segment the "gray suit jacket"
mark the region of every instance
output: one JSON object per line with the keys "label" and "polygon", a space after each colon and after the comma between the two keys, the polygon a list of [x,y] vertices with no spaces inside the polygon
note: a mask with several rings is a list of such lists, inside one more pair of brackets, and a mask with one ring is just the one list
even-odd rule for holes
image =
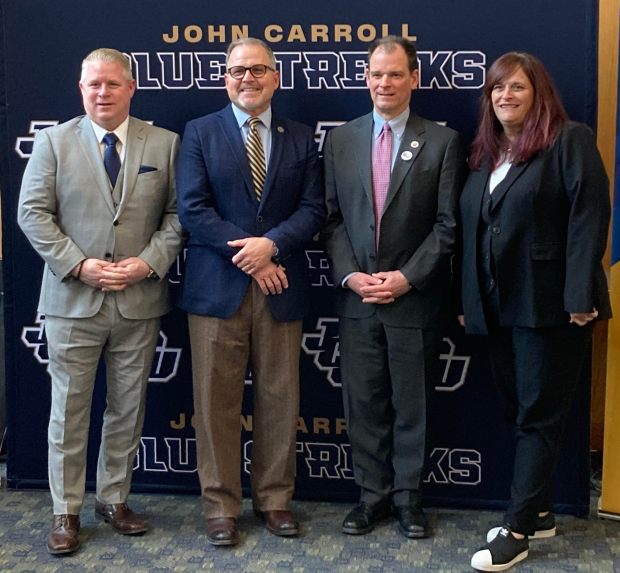
{"label": "gray suit jacket", "polygon": [[[45,262],[38,310],[47,315],[70,318],[94,316],[100,309],[105,293],[71,277],[69,273],[84,257],[117,261],[133,256],[141,257],[161,278],[165,276],[182,245],[182,231],[176,212],[174,165],[180,141],[176,134],[130,117],[127,144],[123,169],[123,189],[121,203],[115,208],[110,183],[105,170],[100,150],[90,120],[86,117],[77,117],[65,123],[39,132],[35,140],[32,155],[25,170],[19,199],[18,222],[32,245]],[[142,319],[160,316],[168,311],[167,280],[144,280],[116,294],[119,311],[125,318]]]}
{"label": "gray suit jacket", "polygon": [[[448,294],[450,282],[450,259],[456,243],[456,209],[465,174],[465,160],[459,136],[455,131],[411,114],[406,127],[393,171],[382,218],[378,250],[375,246],[372,183],[372,133],[373,121],[371,113],[330,131],[324,148],[328,221],[324,233],[327,249],[332,262],[334,280],[337,287],[336,309],[339,315],[350,318],[364,318],[376,313],[385,324],[423,328],[437,325],[437,321],[448,314]],[[356,293],[340,286],[346,275],[357,271],[368,272],[400,270],[414,287],[390,305],[364,304]]]}

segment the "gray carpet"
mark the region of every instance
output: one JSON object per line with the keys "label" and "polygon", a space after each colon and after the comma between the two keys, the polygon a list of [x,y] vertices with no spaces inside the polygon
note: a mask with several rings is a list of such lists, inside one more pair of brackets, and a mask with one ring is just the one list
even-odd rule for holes
{"label": "gray carpet", "polygon": [[[271,573],[366,572],[370,573],[415,572],[459,573],[473,571],[468,565],[471,555],[481,544],[487,530],[502,517],[496,512],[470,511],[428,508],[427,513],[433,529],[433,537],[423,540],[408,540],[399,534],[394,520],[386,520],[370,534],[363,536],[347,536],[340,533],[340,524],[350,505],[294,501],[293,508],[304,524],[300,538],[279,538],[267,532],[252,512],[248,501],[240,519],[241,541],[238,546],[218,548],[208,545],[199,500],[196,496],[134,494],[129,501],[135,510],[148,516],[152,528],[145,536],[125,537],[117,534],[106,524],[95,519],[93,512],[94,498],[89,494],[82,512],[81,550],[72,556],[56,557],[47,554],[45,539],[51,519],[51,503],[49,493],[41,491],[0,491],[0,571],[28,573],[76,572],[109,573],[187,573],[197,571]],[[558,516],[558,537],[531,542],[529,559],[511,570],[520,573],[547,572],[571,572],[620,573],[620,522],[592,518],[582,519],[569,516]]]}

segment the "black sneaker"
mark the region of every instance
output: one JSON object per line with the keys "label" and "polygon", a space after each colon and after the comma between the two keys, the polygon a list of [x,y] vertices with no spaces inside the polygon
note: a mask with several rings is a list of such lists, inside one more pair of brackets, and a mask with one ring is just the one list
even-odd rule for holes
{"label": "black sneaker", "polygon": [[[552,512],[548,512],[545,516],[538,516],[535,526],[535,533],[528,539],[544,539],[552,537],[556,535],[556,526],[554,514]],[[497,535],[503,526],[498,526],[489,530],[487,534],[487,543],[490,543]]]}
{"label": "black sneaker", "polygon": [[556,535],[556,526],[555,517],[552,512],[548,512],[545,516],[538,516],[537,518],[534,535],[529,538],[540,539],[549,538]]}
{"label": "black sneaker", "polygon": [[527,557],[529,548],[528,538],[516,539],[512,534],[511,530],[506,527],[502,527],[494,539],[474,554],[471,560],[471,565],[474,569],[491,572],[506,570]]}

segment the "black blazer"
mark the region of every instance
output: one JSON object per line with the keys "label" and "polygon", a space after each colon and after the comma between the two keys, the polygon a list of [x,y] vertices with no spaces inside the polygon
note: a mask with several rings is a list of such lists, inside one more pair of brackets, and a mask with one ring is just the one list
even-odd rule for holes
{"label": "black blazer", "polygon": [[[583,124],[568,122],[552,148],[537,155],[526,163],[511,167],[506,177],[493,191],[490,227],[494,275],[499,298],[500,324],[504,326],[542,327],[568,324],[570,312],[589,312],[596,307],[602,320],[612,315],[602,259],[605,251],[610,217],[609,183],[591,130]],[[462,299],[466,331],[473,334],[487,334],[487,327],[484,316],[479,275],[479,254],[478,241],[481,234],[481,204],[487,193],[490,169],[488,165],[470,174],[460,199],[460,215],[462,226]]]}

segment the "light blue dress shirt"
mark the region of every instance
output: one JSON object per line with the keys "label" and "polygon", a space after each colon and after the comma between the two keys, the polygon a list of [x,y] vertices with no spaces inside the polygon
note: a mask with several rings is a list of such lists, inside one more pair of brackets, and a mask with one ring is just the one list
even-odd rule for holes
{"label": "light blue dress shirt", "polygon": [[[272,114],[271,107],[270,107],[262,113],[258,115],[262,123],[258,127],[259,134],[265,154],[266,166],[265,165],[267,171],[268,169],[271,151],[271,126]],[[234,114],[241,132],[244,144],[247,142],[249,127],[247,121],[251,116],[240,109],[233,103],[232,106],[232,110]]]}

